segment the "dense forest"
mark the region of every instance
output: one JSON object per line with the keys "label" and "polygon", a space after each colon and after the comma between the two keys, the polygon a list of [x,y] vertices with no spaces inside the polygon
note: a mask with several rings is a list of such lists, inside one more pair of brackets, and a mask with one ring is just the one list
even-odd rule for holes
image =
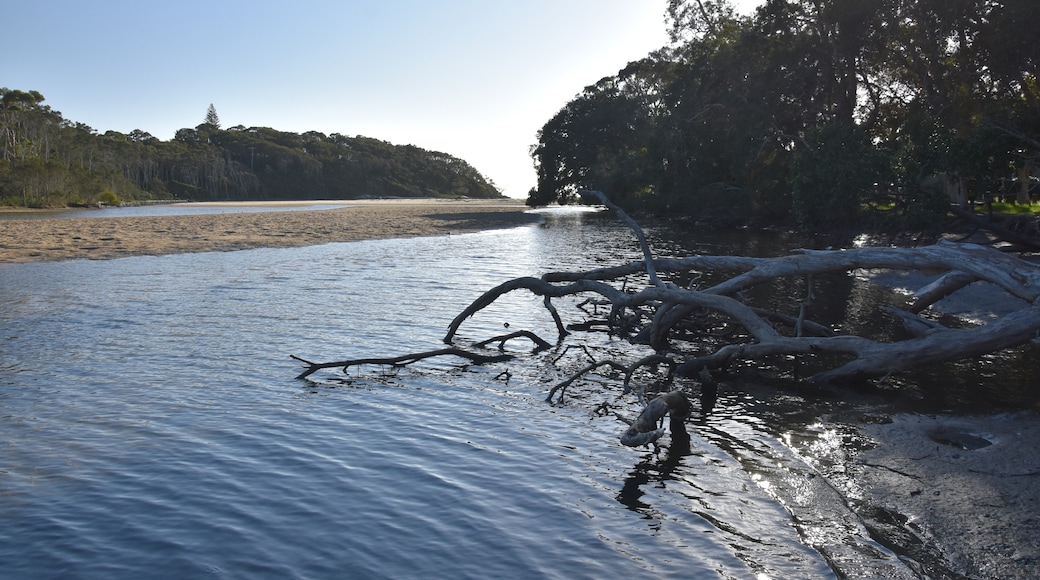
{"label": "dense forest", "polygon": [[202,125],[178,130],[171,141],[163,141],[139,129],[126,134],[110,131],[101,134],[86,125],[65,119],[46,104],[40,92],[1,88],[0,93],[0,205],[34,207],[85,206],[147,200],[196,200],[354,199],[369,197],[450,197],[501,198],[501,192],[465,161],[444,153],[425,150],[412,145],[398,146],[372,138],[310,132],[298,134],[261,127],[221,129],[216,110],[211,104]]}
{"label": "dense forest", "polygon": [[672,44],[586,88],[544,125],[532,150],[539,180],[527,199],[530,205],[573,202],[584,189],[601,190],[626,209],[746,223],[796,223],[808,230],[873,227],[919,232],[941,224],[951,202],[964,206],[1000,197],[1012,203],[1028,203],[1040,150],[1040,36],[1040,1],[1024,0],[767,0],[752,16],[739,16],[726,0],[669,0],[666,17]]}

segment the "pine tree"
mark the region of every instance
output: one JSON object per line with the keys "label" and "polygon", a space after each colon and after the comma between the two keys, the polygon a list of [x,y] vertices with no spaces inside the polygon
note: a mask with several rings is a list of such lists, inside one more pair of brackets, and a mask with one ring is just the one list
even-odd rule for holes
{"label": "pine tree", "polygon": [[217,129],[221,128],[220,127],[220,121],[215,108],[212,102],[208,107],[205,118],[205,123]]}

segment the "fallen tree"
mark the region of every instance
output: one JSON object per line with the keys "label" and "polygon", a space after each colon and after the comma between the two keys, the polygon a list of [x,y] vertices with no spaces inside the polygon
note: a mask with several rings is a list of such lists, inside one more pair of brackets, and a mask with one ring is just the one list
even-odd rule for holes
{"label": "fallen tree", "polygon": [[[581,272],[559,272],[508,280],[484,293],[453,319],[443,340],[450,348],[416,355],[331,363],[311,363],[300,379],[322,368],[363,364],[407,364],[426,357],[446,354],[465,357],[475,364],[506,360],[456,346],[456,335],[464,322],[508,293],[522,291],[540,296],[557,329],[557,345],[563,345],[576,325],[567,326],[552,300],[583,295],[595,295],[608,314],[594,326],[648,347],[653,352],[632,363],[596,361],[550,390],[547,401],[585,374],[606,366],[624,374],[622,394],[633,390],[645,404],[643,389],[631,389],[631,378],[638,368],[667,364],[666,384],[675,376],[695,378],[702,384],[711,384],[711,372],[738,365],[769,361],[812,359],[817,370],[801,380],[822,384],[874,379],[929,364],[975,357],[1026,343],[1040,334],[1040,266],[987,246],[946,242],[918,248],[869,247],[823,251],[803,250],[783,257],[695,256],[665,259],[654,258],[640,226],[599,192],[589,193],[615,212],[633,229],[645,257],[638,262]],[[818,277],[862,270],[928,271],[941,274],[937,280],[917,290],[909,307],[889,305],[885,311],[899,318],[906,329],[906,338],[886,341],[854,334],[810,319]],[[940,300],[973,284],[987,284],[1018,301],[1019,309],[977,325],[949,324],[925,314]],[[649,443],[662,435],[658,422],[670,414],[674,430],[689,413],[688,400],[670,392],[649,403],[621,440],[630,445]],[[805,294],[784,312],[754,302],[748,291],[760,286],[791,278],[802,280]],[[707,272],[729,276],[722,281],[699,290],[676,282]],[[519,337],[531,338],[541,351],[549,342],[523,331],[472,345],[478,347]]]}

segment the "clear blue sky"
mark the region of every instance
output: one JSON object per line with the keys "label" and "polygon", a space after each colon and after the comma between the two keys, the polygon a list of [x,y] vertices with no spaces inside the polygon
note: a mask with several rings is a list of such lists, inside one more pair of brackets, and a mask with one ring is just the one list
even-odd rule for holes
{"label": "clear blue sky", "polygon": [[[5,51],[0,51],[0,87],[41,91],[49,105],[70,120],[85,123],[99,132],[143,130],[167,141],[177,129],[199,125],[212,102],[224,126],[265,126],[286,131],[360,135],[447,152],[468,161],[512,197],[524,198],[536,179],[528,152],[539,128],[583,88],[666,44],[665,0],[260,0],[34,0],[8,3],[3,9]],[[755,6],[760,0],[744,0],[734,4]]]}

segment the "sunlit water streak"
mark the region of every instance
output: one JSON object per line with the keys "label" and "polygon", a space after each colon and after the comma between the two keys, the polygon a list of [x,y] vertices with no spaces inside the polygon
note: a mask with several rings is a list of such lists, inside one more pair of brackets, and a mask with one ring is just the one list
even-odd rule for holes
{"label": "sunlit water streak", "polygon": [[[591,383],[574,390],[566,405],[550,406],[541,400],[561,372],[516,344],[519,363],[462,367],[454,361],[427,361],[384,378],[372,367],[298,382],[299,365],[288,354],[319,360],[392,355],[437,348],[449,321],[484,290],[512,277],[626,261],[639,256],[624,228],[575,213],[552,217],[545,225],[459,236],[333,244],[315,247],[0,266],[0,568],[8,577],[178,577],[211,574],[230,577],[732,577],[816,578],[832,576],[828,563],[804,538],[828,529],[794,521],[785,502],[801,493],[809,504],[823,496],[782,480],[812,480],[812,474],[752,412],[755,402],[723,397],[717,414],[694,429],[689,455],[621,447],[618,420],[592,417],[586,402],[614,399]],[[525,327],[551,339],[555,331],[539,300],[517,293],[465,323],[459,337],[481,339]],[[868,553],[859,571],[892,565],[893,557],[861,534],[840,499],[829,498],[828,511],[852,522],[842,538]],[[601,336],[600,348],[632,348]]]}

